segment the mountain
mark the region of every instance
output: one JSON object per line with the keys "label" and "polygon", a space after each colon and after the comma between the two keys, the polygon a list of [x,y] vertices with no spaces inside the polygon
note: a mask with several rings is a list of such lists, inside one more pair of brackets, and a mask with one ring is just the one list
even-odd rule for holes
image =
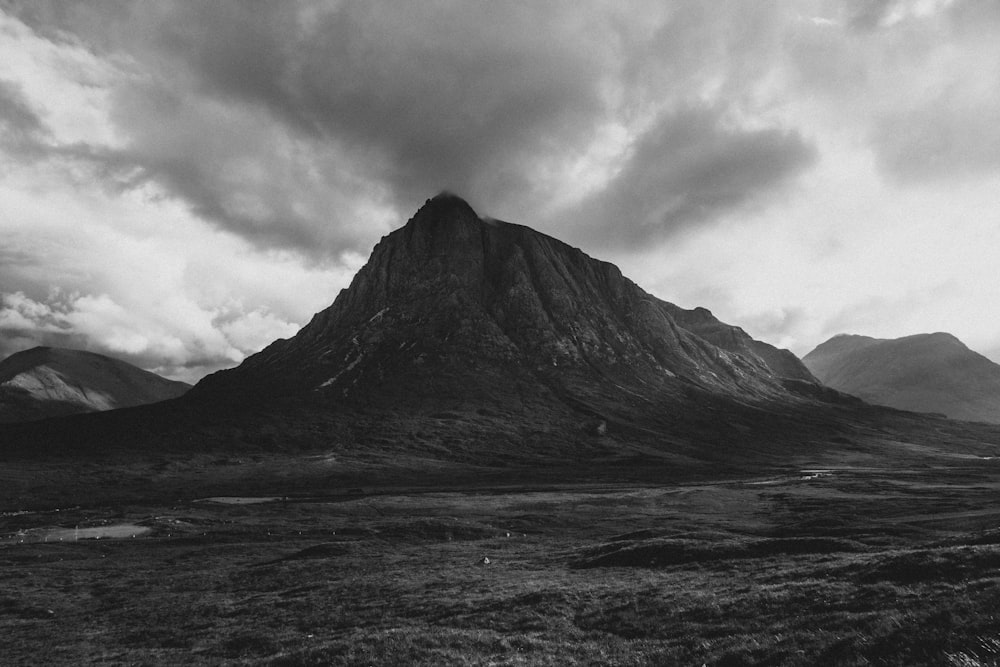
{"label": "mountain", "polygon": [[954,419],[1000,423],[1000,366],[966,347],[958,338],[946,333],[914,335],[896,339],[879,339],[855,335],[838,335],[825,342],[803,358],[804,363],[820,380],[830,387],[859,397],[869,402],[912,411],[943,414]]}
{"label": "mountain", "polygon": [[37,451],[39,441],[52,451],[202,451],[223,449],[242,452],[323,451],[340,462],[342,472],[386,465],[398,470],[459,465],[491,470],[509,465],[541,470],[557,465],[592,470],[606,465],[677,469],[704,466],[706,471],[732,461],[786,460],[788,449],[845,432],[830,411],[856,404],[822,385],[794,355],[754,339],[701,308],[685,309],[648,294],[611,265],[529,227],[481,217],[461,198],[445,193],[428,200],[405,225],[382,238],[349,286],[292,338],[278,340],[232,369],[208,375],[179,401],[77,418],[0,432],[8,451]]}
{"label": "mountain", "polygon": [[0,422],[19,422],[147,404],[181,396],[191,387],[185,383],[169,380],[119,360],[91,352],[49,347],[37,347],[11,355],[0,363]]}
{"label": "mountain", "polygon": [[788,398],[791,383],[816,384],[816,380],[794,355],[753,339],[739,328],[722,323],[704,309],[686,310],[645,293],[611,264],[591,258],[579,250],[527,227],[480,217],[463,199],[444,193],[428,201],[405,226],[383,238],[347,290],[291,339],[279,340],[235,368],[208,376],[192,391],[192,398],[213,395],[242,396],[318,392],[332,399],[398,405],[436,400],[493,400],[501,393],[517,395],[526,383],[566,387],[607,381],[648,394],[657,390],[675,394],[687,387],[744,399]]}
{"label": "mountain", "polygon": [[[721,322],[703,308],[687,310],[648,294],[611,265],[551,237],[521,225],[480,217],[465,200],[445,192],[427,201],[405,225],[382,238],[346,290],[291,338],[278,340],[237,367],[206,376],[183,400],[199,411],[198,424],[183,439],[246,444],[252,447],[328,447],[397,459],[399,453],[483,465],[532,461],[591,463],[644,453],[677,461],[753,454],[747,440],[760,439],[757,451],[779,448],[784,441],[799,447],[804,439],[793,430],[811,422],[810,405],[846,400],[821,385],[794,355],[751,338],[742,329]],[[160,438],[171,447],[181,438]]]}

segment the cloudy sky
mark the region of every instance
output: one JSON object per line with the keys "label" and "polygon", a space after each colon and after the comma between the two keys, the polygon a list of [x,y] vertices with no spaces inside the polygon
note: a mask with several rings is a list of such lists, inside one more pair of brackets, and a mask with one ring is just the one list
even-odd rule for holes
{"label": "cloudy sky", "polygon": [[823,0],[384,2],[373,1],[173,2],[0,0],[0,356],[41,343],[91,349],[186,381],[237,363],[275,338],[290,336],[345,286],[381,236],[404,223],[427,198],[446,188],[463,196],[482,214],[529,225],[617,264],[644,289],[684,307],[704,306],[759,338],[804,354],[836,332],[887,337],[946,330],[1000,362],[1000,4],[995,0]]}

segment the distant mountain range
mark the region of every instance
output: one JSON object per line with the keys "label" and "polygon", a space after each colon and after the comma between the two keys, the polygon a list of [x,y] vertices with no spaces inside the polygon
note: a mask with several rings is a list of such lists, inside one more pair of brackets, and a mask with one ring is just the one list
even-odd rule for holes
{"label": "distant mountain range", "polygon": [[179,397],[191,389],[189,384],[167,379],[117,359],[90,352],[52,347],[38,347],[11,355],[0,363],[0,422],[19,422],[141,405]]}
{"label": "distant mountain range", "polygon": [[971,350],[955,337],[947,333],[917,334],[897,339],[879,339],[856,335],[838,335],[823,343],[803,358],[805,364],[814,375],[831,388],[862,398],[868,402],[912,411],[942,414],[954,419],[1000,423],[1000,365]]}

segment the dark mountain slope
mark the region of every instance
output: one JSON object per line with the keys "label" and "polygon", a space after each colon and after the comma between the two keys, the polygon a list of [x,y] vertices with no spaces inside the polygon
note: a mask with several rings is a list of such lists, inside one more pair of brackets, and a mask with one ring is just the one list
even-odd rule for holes
{"label": "dark mountain slope", "polygon": [[576,478],[686,474],[694,469],[713,476],[728,468],[788,465],[789,458],[827,447],[853,447],[879,429],[857,422],[880,419],[887,413],[823,387],[793,355],[757,341],[703,309],[685,310],[647,294],[610,265],[528,227],[480,218],[462,199],[445,194],[428,201],[406,225],[383,238],[350,286],[293,338],[277,341],[236,368],[208,376],[179,401],[0,430],[0,455],[36,455],[40,442],[49,451],[147,453],[225,451],[239,457],[321,451],[314,473],[325,480],[363,477],[375,469],[412,481],[460,467],[466,471],[517,470],[518,480],[556,470]]}
{"label": "dark mountain slope", "polygon": [[59,348],[38,347],[16,353],[0,362],[0,422],[27,421],[65,415],[108,410],[157,402],[181,396],[191,387],[185,383],[172,381],[119,360],[95,353]]}
{"label": "dark mountain slope", "polygon": [[954,336],[946,333],[933,333],[888,340],[852,335],[839,335],[820,345],[803,359],[816,376],[830,387],[859,397],[872,403],[921,412],[939,413],[957,419],[1000,423],[1000,366],[968,348]]}
{"label": "dark mountain slope", "polygon": [[721,348],[744,356],[757,357],[775,374],[783,378],[812,383],[816,383],[816,378],[792,352],[777,348],[767,343],[753,339],[743,329],[720,322],[707,309],[701,308],[686,310],[669,303],[662,302],[680,326]]}
{"label": "dark mountain slope", "polygon": [[614,265],[592,259],[579,250],[524,226],[480,218],[465,201],[450,195],[441,195],[427,202],[407,225],[382,239],[348,289],[290,340],[279,340],[238,367],[206,378],[195,389],[191,397],[261,395],[319,392],[339,400],[402,403],[459,396],[486,399],[499,393],[515,394],[518,383],[567,386],[598,381],[624,384],[643,395],[665,392],[676,397],[688,386],[744,400],[790,399],[786,380],[816,381],[793,355],[752,339],[740,329],[723,324],[702,308],[690,312],[651,296],[622,275]]}

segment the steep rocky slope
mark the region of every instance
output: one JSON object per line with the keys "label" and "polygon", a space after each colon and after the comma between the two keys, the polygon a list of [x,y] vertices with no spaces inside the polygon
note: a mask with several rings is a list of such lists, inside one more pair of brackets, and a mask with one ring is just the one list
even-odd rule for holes
{"label": "steep rocky slope", "polygon": [[652,296],[624,277],[616,267],[528,227],[479,217],[464,200],[444,193],[426,202],[410,221],[381,240],[349,286],[294,337],[276,341],[235,368],[206,377],[179,401],[69,420],[46,428],[2,432],[10,450],[36,447],[43,440],[56,450],[227,450],[243,452],[322,450],[350,471],[385,465],[399,470],[458,465],[490,470],[512,466],[535,471],[571,466],[579,470],[688,468],[702,466],[712,471],[735,460],[755,463],[785,460],[789,451],[847,431],[836,412],[860,405],[822,386],[792,354],[754,340],[739,328],[720,322],[705,309],[686,310]]}
{"label": "steep rocky slope", "polygon": [[803,362],[818,378],[830,387],[859,397],[872,403],[908,410],[943,414],[955,419],[1000,423],[1000,366],[970,349],[954,336],[946,333],[932,333],[887,340],[855,335],[839,335],[823,343],[805,357]]}
{"label": "steep rocky slope", "polygon": [[677,393],[687,386],[746,400],[789,398],[789,383],[813,384],[816,380],[794,355],[753,339],[740,329],[718,321],[705,309],[685,310],[645,293],[611,264],[592,259],[580,250],[524,226],[480,218],[464,200],[446,193],[429,200],[405,226],[383,238],[347,290],[290,340],[279,340],[237,368],[205,378],[191,396],[319,392],[339,400],[404,402],[442,396],[488,397],[507,385],[535,381],[563,386],[603,380],[646,394]]}
{"label": "steep rocky slope", "polygon": [[38,347],[16,353],[0,362],[0,422],[27,421],[79,413],[102,411],[157,402],[181,396],[191,387],[185,383],[172,381],[119,360],[91,352],[49,347]]}

